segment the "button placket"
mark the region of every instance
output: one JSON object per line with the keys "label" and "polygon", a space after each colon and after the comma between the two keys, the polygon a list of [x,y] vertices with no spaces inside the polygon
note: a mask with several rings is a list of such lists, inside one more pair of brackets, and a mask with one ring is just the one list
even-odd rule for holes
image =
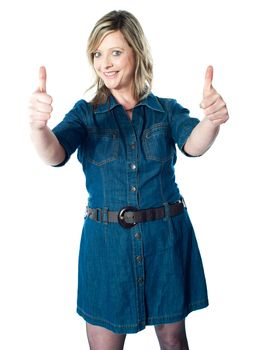
{"label": "button placket", "polygon": [[[129,166],[127,174],[128,178],[128,182],[130,186],[129,189],[129,203],[130,203],[136,207],[138,207],[138,196],[136,195],[138,191],[137,186],[137,156],[138,158],[137,151],[137,147],[133,147],[135,148],[133,150],[131,146],[129,147],[128,148],[128,158]],[[136,138],[135,133],[133,130],[133,134],[134,138]],[[131,145],[134,143],[132,142],[129,144]]]}
{"label": "button placket", "polygon": [[[138,144],[137,136],[139,133],[137,129],[141,130],[141,126],[140,122],[138,123],[125,123],[123,131],[127,146],[126,164],[126,171],[128,188],[127,195],[127,205],[139,208],[139,203],[138,188],[139,184],[138,173],[138,158],[139,160],[138,149],[139,149]],[[141,231],[141,225],[137,224],[137,225],[130,229],[132,233],[132,261],[134,265],[136,279],[137,297],[136,303],[138,304],[138,320],[145,320],[145,309],[144,280],[144,267],[143,246]]]}
{"label": "button placket", "polygon": [[143,245],[142,240],[138,239],[140,240],[135,240],[135,248],[136,246],[135,252],[137,253],[135,256],[135,260],[136,280],[138,293],[137,293],[140,315],[144,315],[145,313],[145,306],[144,285],[145,281],[144,276],[144,259],[142,251],[143,249]]}
{"label": "button placket", "polygon": [[138,153],[136,145],[137,141],[136,134],[134,127],[132,124],[128,124],[126,128],[124,129],[125,131],[125,135],[127,142],[127,164],[128,162],[127,169],[127,180],[129,188],[128,189],[128,205],[130,205],[138,208],[138,204],[137,187],[137,165]]}

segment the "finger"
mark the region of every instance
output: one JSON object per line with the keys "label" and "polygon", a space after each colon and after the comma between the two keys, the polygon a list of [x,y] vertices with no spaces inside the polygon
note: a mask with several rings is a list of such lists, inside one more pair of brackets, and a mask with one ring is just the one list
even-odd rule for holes
{"label": "finger", "polygon": [[46,81],[47,77],[46,72],[46,68],[43,66],[41,66],[39,72],[39,91],[42,92],[46,92]]}
{"label": "finger", "polygon": [[41,103],[37,103],[35,106],[35,110],[42,113],[51,113],[53,110],[52,106],[47,104]]}
{"label": "finger", "polygon": [[43,113],[52,113],[53,109],[53,108],[51,104],[44,103],[37,100],[31,100],[29,106],[30,109],[36,111]]}
{"label": "finger", "polygon": [[218,111],[215,112],[207,116],[206,117],[211,121],[213,121],[221,119],[223,120],[228,119],[228,112],[226,106],[224,107]]}
{"label": "finger", "polygon": [[52,104],[53,100],[51,96],[45,93],[37,92],[35,92],[31,97],[31,102],[39,102],[47,104]]}
{"label": "finger", "polygon": [[207,107],[204,108],[204,112],[206,116],[214,113],[219,111],[220,110],[224,107],[226,106],[226,104],[221,97],[220,97],[216,99],[215,102]]}
{"label": "finger", "polygon": [[213,68],[212,66],[208,66],[205,75],[205,79],[203,92],[203,96],[204,98],[210,94],[212,90],[213,73]]}
{"label": "finger", "polygon": [[219,100],[221,96],[214,90],[216,89],[213,89],[211,94],[209,94],[209,96],[204,97],[200,104],[200,108],[206,109],[207,108],[213,105]]}

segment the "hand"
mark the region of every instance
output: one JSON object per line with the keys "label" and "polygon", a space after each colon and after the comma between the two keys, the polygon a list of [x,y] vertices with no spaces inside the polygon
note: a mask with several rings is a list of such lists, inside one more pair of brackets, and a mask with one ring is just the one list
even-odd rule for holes
{"label": "hand", "polygon": [[206,71],[204,87],[203,94],[203,99],[200,105],[204,112],[205,118],[211,121],[213,125],[218,126],[226,122],[229,118],[228,112],[226,104],[222,98],[218,93],[212,86],[213,76],[213,67],[209,65]]}
{"label": "hand", "polygon": [[40,67],[39,74],[39,85],[36,91],[32,95],[30,101],[29,111],[30,123],[32,129],[42,129],[46,126],[48,121],[51,116],[51,113],[53,109],[51,103],[52,105],[52,97],[46,93],[46,67]]}

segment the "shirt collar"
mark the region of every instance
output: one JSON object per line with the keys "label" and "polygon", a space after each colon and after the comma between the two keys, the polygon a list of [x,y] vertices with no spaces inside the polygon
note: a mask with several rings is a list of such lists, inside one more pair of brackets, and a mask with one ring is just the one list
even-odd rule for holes
{"label": "shirt collar", "polygon": [[[165,112],[157,97],[152,93],[148,93],[150,94],[145,98],[139,101],[139,102],[135,107],[143,105],[153,110],[160,112]],[[120,105],[114,97],[115,96],[111,95],[110,94],[108,102],[98,105],[97,110],[96,108],[95,113],[102,113],[110,111],[116,107],[116,106]]]}

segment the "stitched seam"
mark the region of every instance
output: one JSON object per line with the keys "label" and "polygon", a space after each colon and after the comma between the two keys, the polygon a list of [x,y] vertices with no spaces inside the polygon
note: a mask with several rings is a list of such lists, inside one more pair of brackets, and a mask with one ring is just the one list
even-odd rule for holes
{"label": "stitched seam", "polygon": [[[107,320],[103,319],[99,317],[95,317],[85,312],[79,307],[77,309],[84,315],[85,315],[95,320],[101,321],[105,323],[109,324],[115,327],[126,328],[128,328],[137,327],[137,323],[134,324],[122,325],[115,324]],[[144,321],[141,323],[145,323]]]}
{"label": "stitched seam", "polygon": [[[186,310],[186,313],[178,313],[166,315],[160,316],[156,316],[148,317],[148,320],[156,319],[171,318],[177,317],[188,313]],[[196,306],[203,304],[204,304],[204,305],[208,303],[207,299],[203,299],[203,300],[193,303],[192,303],[188,305],[188,309],[187,310],[189,311]]]}

